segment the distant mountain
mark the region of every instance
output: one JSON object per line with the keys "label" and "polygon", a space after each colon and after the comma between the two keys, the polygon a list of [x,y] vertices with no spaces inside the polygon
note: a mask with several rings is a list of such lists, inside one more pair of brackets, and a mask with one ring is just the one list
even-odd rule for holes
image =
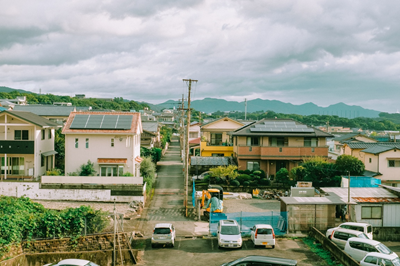
{"label": "distant mountain", "polygon": [[[363,108],[359,106],[351,106],[343,103],[339,103],[325,107],[321,107],[311,102],[300,105],[295,105],[275,100],[268,100],[256,99],[247,101],[247,112],[266,111],[273,111],[277,113],[308,115],[316,114],[317,115],[336,115],[340,117],[352,118],[359,117],[367,117],[374,118],[379,117],[380,111]],[[191,102],[191,107],[196,110],[208,113],[212,113],[218,111],[236,111],[245,112],[245,102],[225,101],[227,100],[212,98],[206,98],[202,100],[195,100]],[[171,108],[174,102],[175,101],[169,100],[169,101],[156,105],[164,108]]]}
{"label": "distant mountain", "polygon": [[11,93],[9,92],[17,91],[21,93],[31,93],[33,92],[17,89],[15,89],[3,86],[0,86],[0,92]]}

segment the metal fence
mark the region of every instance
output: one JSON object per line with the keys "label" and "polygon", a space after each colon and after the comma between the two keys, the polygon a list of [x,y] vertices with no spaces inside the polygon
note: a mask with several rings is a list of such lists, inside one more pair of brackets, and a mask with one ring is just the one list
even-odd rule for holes
{"label": "metal fence", "polygon": [[229,219],[237,221],[240,227],[243,237],[250,236],[251,229],[254,225],[259,224],[267,224],[271,225],[274,229],[275,235],[285,235],[287,227],[287,212],[271,211],[266,212],[246,212],[224,213],[212,213],[210,218],[209,225],[210,235],[215,236],[217,235],[217,228],[219,220]]}

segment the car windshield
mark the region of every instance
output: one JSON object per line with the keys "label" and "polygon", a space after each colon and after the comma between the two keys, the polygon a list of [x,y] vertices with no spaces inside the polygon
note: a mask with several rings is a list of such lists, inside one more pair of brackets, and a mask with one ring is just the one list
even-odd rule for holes
{"label": "car windshield", "polygon": [[155,228],[154,233],[155,234],[170,234],[170,229],[168,228]]}
{"label": "car windshield", "polygon": [[388,247],[381,243],[377,245],[376,248],[380,253],[386,254],[388,255],[392,253],[392,252]]}
{"label": "car windshield", "polygon": [[367,235],[364,233],[361,234],[360,233],[357,237],[365,239],[369,239]]}
{"label": "car windshield", "polygon": [[238,226],[223,226],[222,225],[220,234],[225,235],[236,235],[240,234]]}
{"label": "car windshield", "polygon": [[400,258],[396,257],[398,258],[396,258],[393,260],[392,261],[393,265],[396,266],[400,266]]}

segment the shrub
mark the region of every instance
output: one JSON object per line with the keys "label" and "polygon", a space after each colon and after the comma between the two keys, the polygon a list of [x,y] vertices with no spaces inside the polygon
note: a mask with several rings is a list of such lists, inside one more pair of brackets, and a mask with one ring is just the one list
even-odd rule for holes
{"label": "shrub", "polygon": [[250,175],[251,173],[251,171],[247,169],[244,171],[244,174]]}
{"label": "shrub", "polygon": [[265,178],[261,179],[260,178],[259,184],[261,185],[270,186],[271,185],[271,181]]}
{"label": "shrub", "polygon": [[236,187],[240,186],[240,185],[239,181],[235,180],[232,180],[230,184],[233,186],[237,186]]}
{"label": "shrub", "polygon": [[79,175],[82,176],[91,176],[95,175],[96,171],[94,169],[94,163],[92,163],[89,159],[87,163],[88,164],[84,164],[81,166]]}
{"label": "shrub", "polygon": [[242,184],[244,183],[242,182],[249,181],[253,178],[251,176],[244,174],[239,175],[236,179],[237,180]]}
{"label": "shrub", "polygon": [[248,187],[250,185],[250,181],[244,181],[243,184],[243,186]]}
{"label": "shrub", "polygon": [[52,169],[48,171],[46,171],[46,175],[49,176],[60,176],[62,175],[62,171],[59,169],[53,168],[55,169]]}

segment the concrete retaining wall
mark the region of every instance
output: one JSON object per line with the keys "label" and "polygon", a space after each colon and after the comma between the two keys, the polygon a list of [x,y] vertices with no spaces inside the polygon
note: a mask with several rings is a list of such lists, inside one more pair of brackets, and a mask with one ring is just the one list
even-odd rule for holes
{"label": "concrete retaining wall", "polygon": [[322,247],[327,250],[338,260],[344,265],[347,266],[359,266],[359,263],[356,261],[346,253],[333,242],[330,240],[323,234],[317,229],[314,226],[311,230],[310,235],[311,236],[316,239],[319,243],[321,243]]}
{"label": "concrete retaining wall", "polygon": [[42,200],[49,200],[82,201],[105,202],[114,202],[114,198],[116,202],[126,202],[139,201],[144,202],[144,196],[111,196],[111,189],[103,189],[105,190],[97,189],[41,189],[39,182],[1,182],[0,189],[0,195],[10,196],[15,197],[21,197],[23,196],[31,198],[29,199]]}

